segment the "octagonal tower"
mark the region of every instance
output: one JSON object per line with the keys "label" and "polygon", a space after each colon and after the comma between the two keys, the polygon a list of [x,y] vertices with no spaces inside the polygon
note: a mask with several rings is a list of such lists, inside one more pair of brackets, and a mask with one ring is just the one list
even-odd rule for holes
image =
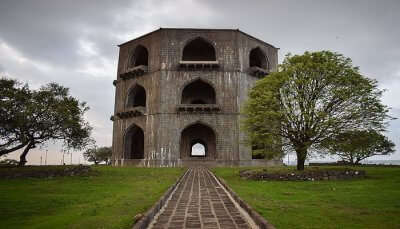
{"label": "octagonal tower", "polygon": [[241,110],[249,90],[257,79],[264,77],[277,68],[277,48],[238,30],[224,29],[168,29],[162,28],[120,45],[117,81],[113,81],[116,88],[113,122],[113,164],[118,166],[123,165],[150,166],[187,166],[194,165],[217,166],[241,166],[282,164],[281,159],[272,160],[252,159],[251,147],[243,144],[244,134],[241,130],[240,123]]}

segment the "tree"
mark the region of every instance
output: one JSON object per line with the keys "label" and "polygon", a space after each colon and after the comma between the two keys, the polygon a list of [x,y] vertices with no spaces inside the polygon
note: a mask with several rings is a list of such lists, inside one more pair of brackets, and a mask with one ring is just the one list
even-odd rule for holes
{"label": "tree", "polygon": [[85,112],[89,109],[84,102],[81,102],[69,95],[69,89],[54,83],[50,83],[37,90],[30,90],[27,85],[23,85],[14,79],[0,78],[0,155],[5,155],[14,151],[25,148],[20,156],[20,166],[25,165],[26,161],[26,157],[30,149],[34,148],[51,140],[62,140],[64,149],[83,149],[88,143],[92,141],[90,137],[91,128],[87,122],[83,118]]}
{"label": "tree", "polygon": [[[255,145],[273,145],[277,147],[281,147],[284,152],[295,151],[297,158],[297,170],[304,170],[304,162],[311,152],[320,152],[323,147],[322,142],[338,134],[351,130],[371,130],[382,131],[386,129],[388,119],[393,119],[388,114],[389,108],[381,103],[381,97],[383,91],[377,88],[377,81],[369,79],[361,75],[357,67],[353,67],[351,59],[347,58],[340,54],[327,51],[319,52],[306,52],[302,55],[287,55],[278,72],[274,72],[257,82],[250,92],[244,111],[246,117],[243,122],[244,129],[248,135],[247,143]],[[269,152],[274,155],[278,152]]]}
{"label": "tree", "polygon": [[90,161],[88,162],[92,162],[96,165],[102,162],[104,162],[108,165],[111,161],[112,151],[111,147],[104,147],[96,148],[98,147],[94,147],[86,150],[83,154],[86,160]]}
{"label": "tree", "polygon": [[4,160],[0,160],[0,166],[15,166],[19,164],[20,163],[16,160],[12,159],[2,159]]}
{"label": "tree", "polygon": [[377,155],[387,155],[393,153],[394,151],[395,144],[391,141],[385,136],[375,131],[371,130],[367,130],[363,131],[356,130],[354,131],[350,131],[338,134],[331,139],[327,139],[321,144],[325,145],[331,155],[335,155],[340,157],[344,161],[351,164],[359,164],[363,160],[369,157]]}

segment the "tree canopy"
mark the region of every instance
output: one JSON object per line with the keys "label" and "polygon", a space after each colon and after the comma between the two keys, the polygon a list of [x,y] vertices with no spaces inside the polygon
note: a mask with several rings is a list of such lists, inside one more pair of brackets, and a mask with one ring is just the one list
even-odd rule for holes
{"label": "tree canopy", "polygon": [[69,95],[69,89],[54,83],[50,83],[37,90],[30,90],[27,84],[23,85],[14,79],[0,78],[0,155],[5,155],[11,152],[24,148],[20,158],[20,166],[26,163],[26,156],[30,149],[34,148],[50,140],[61,140],[65,149],[74,149],[81,150],[91,141],[90,134],[92,129],[87,121],[84,120],[84,114],[89,108],[86,104]]}
{"label": "tree canopy", "polygon": [[352,131],[341,133],[335,136],[331,139],[327,139],[322,143],[331,155],[339,156],[344,162],[351,164],[359,164],[363,160],[372,156],[381,155],[387,155],[393,153],[394,151],[395,144],[387,138],[387,137],[376,131],[368,130],[361,130],[363,131],[355,130],[357,131]]}
{"label": "tree canopy", "polygon": [[87,149],[83,154],[86,160],[87,160],[96,164],[96,165],[100,163],[104,162],[108,165],[111,161],[112,151],[111,147],[102,147],[96,148],[98,147],[94,147]]}
{"label": "tree canopy", "polygon": [[[295,151],[297,158],[297,169],[303,170],[305,161],[310,152],[317,152],[323,148],[322,142],[328,138],[332,138],[338,134],[355,130],[367,130],[384,131],[387,125],[387,121],[392,118],[388,115],[389,108],[380,102],[383,91],[377,87],[377,81],[368,78],[361,75],[358,68],[353,66],[351,59],[340,54],[328,51],[306,52],[302,55],[287,55],[283,63],[279,66],[279,70],[258,81],[250,92],[249,97],[244,110],[246,117],[243,122],[248,138],[248,144],[260,146],[272,145],[285,151]],[[275,151],[266,152],[271,155],[276,155],[281,152]]]}

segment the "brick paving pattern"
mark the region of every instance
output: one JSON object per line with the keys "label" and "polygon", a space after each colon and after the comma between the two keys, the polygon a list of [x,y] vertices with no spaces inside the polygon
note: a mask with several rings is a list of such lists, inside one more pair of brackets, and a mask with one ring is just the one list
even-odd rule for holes
{"label": "brick paving pattern", "polygon": [[181,181],[169,200],[161,211],[150,225],[150,228],[156,229],[167,228],[251,228],[249,224],[229,197],[227,193],[206,168],[190,168]]}

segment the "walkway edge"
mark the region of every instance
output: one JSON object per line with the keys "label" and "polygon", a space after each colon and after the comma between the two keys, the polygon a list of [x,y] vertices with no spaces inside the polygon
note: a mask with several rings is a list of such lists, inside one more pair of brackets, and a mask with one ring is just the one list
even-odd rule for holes
{"label": "walkway edge", "polygon": [[224,179],[219,177],[214,173],[213,172],[214,177],[218,178],[217,179],[225,188],[231,195],[234,199],[247,213],[250,216],[260,229],[277,229],[271,224],[264,218],[254,210],[233,191],[227,184]]}
{"label": "walkway edge", "polygon": [[134,224],[132,228],[135,229],[145,229],[147,228],[154,217],[160,210],[165,204],[168,199],[178,185],[189,170],[190,169],[186,169],[186,171],[181,176],[175,183],[175,184],[168,188],[168,189],[158,201],[150,208],[138,222]]}

